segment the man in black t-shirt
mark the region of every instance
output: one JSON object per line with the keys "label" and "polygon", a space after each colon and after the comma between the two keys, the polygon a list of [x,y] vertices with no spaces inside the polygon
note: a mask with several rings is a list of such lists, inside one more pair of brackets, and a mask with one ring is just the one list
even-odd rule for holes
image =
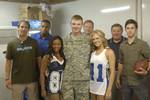
{"label": "man in black t-shirt", "polygon": [[37,43],[36,40],[35,40],[31,38],[27,35],[30,28],[29,22],[24,20],[20,21],[20,22],[18,26],[18,38],[15,39],[8,43],[7,48],[6,56],[5,75],[5,86],[10,89],[12,89],[12,100],[23,100],[23,94],[25,90],[28,96],[28,100],[38,100],[38,90],[37,83],[38,79],[37,70],[38,69],[36,66],[38,61],[38,65],[40,68],[41,56],[40,58],[39,48]]}

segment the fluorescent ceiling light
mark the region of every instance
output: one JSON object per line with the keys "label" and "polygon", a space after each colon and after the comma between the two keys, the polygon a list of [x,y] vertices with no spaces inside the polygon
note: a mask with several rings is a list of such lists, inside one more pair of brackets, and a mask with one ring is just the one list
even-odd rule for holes
{"label": "fluorescent ceiling light", "polygon": [[145,8],[145,4],[142,4],[142,8]]}
{"label": "fluorescent ceiling light", "polygon": [[130,9],[130,6],[121,6],[123,7],[110,8],[101,10],[102,13],[106,13],[115,12],[122,11]]}

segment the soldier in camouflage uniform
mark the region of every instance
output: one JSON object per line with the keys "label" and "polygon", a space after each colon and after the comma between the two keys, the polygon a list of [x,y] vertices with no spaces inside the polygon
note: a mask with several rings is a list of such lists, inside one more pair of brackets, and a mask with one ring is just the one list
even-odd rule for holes
{"label": "soldier in camouflage uniform", "polygon": [[65,69],[64,73],[62,89],[63,91],[63,96],[64,100],[89,100],[89,92],[90,70],[89,66],[90,48],[89,37],[81,32],[82,24],[83,26],[83,21],[82,17],[78,15],[74,15],[72,18],[71,23],[72,31],[66,39],[65,37],[64,44],[64,52],[67,60]]}

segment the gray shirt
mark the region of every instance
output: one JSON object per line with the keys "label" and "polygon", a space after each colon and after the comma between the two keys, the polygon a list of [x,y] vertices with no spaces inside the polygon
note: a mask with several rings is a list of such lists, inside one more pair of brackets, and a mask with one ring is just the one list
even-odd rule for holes
{"label": "gray shirt", "polygon": [[126,80],[127,82],[128,80],[128,84],[131,85],[137,85],[141,83],[146,77],[147,76],[142,76],[138,75],[135,73],[134,72],[133,66],[135,63],[137,61],[141,59],[145,58],[149,59],[150,57],[150,48],[148,44],[144,41],[141,40],[137,38],[135,38],[134,42],[131,44],[129,44],[127,40],[122,43],[120,47],[119,58],[119,63],[123,64],[123,76],[125,76]]}

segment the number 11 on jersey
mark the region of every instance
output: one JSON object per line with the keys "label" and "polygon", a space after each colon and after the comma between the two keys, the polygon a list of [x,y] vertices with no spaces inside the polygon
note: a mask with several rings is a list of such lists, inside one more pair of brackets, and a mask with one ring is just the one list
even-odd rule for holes
{"label": "number 11 on jersey", "polygon": [[[103,82],[102,73],[102,64],[98,64],[97,68],[98,72],[98,76],[96,80],[98,81],[96,82]],[[96,74],[94,71],[94,63],[92,63],[90,64],[91,68],[90,73],[91,77],[91,81],[92,79],[94,82],[95,78],[94,80],[94,74]]]}

